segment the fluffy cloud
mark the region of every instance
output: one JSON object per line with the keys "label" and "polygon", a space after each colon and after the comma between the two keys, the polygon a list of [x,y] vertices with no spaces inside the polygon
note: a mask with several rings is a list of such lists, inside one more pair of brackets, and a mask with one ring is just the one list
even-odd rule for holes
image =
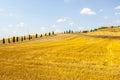
{"label": "fluffy cloud", "polygon": [[113,9],[115,9],[120,10],[120,6],[118,6]]}
{"label": "fluffy cloud", "polygon": [[58,23],[62,23],[67,21],[67,18],[65,17],[63,18],[61,18],[56,21]]}
{"label": "fluffy cloud", "polygon": [[72,26],[74,25],[74,22],[70,22],[69,25]]}
{"label": "fluffy cloud", "polygon": [[27,25],[23,22],[18,23],[16,26],[19,27],[25,27]]}
{"label": "fluffy cloud", "polygon": [[89,8],[83,8],[80,12],[80,14],[93,15],[95,15],[97,13],[93,11]]}

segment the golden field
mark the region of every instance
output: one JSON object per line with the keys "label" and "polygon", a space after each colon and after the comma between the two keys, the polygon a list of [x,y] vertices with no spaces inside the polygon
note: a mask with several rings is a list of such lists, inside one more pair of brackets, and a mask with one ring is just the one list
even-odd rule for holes
{"label": "golden field", "polygon": [[[46,37],[30,41],[26,41],[22,43],[10,44],[0,44],[0,80],[120,80],[120,33],[118,27],[113,29],[109,28],[111,29],[107,29],[99,30],[94,32],[90,32],[85,34],[81,33],[67,34],[57,34],[56,36]],[[115,31],[115,30],[117,30],[119,31]]]}

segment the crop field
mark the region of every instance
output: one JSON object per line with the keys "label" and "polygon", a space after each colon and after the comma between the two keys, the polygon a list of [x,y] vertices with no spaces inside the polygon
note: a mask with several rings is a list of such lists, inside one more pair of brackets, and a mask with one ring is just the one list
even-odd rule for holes
{"label": "crop field", "polygon": [[109,31],[110,35],[106,31],[107,36],[103,36],[104,34],[100,36],[97,35],[97,31],[93,32],[84,34],[80,33],[68,34],[58,34],[55,36],[51,36],[44,38],[28,41],[22,43],[10,44],[0,44],[0,80],[120,80],[120,40],[119,36],[116,38],[110,36],[116,36],[114,35],[116,34],[112,35]]}

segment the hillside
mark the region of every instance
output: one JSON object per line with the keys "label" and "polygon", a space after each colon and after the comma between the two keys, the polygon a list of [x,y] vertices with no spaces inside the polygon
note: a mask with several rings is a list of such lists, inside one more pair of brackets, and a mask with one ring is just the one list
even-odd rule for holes
{"label": "hillside", "polygon": [[120,33],[120,29],[118,28],[105,28],[94,32],[90,32],[85,34],[81,33],[69,34],[57,34],[56,36],[48,37],[31,41],[27,41],[22,43],[12,44],[0,45],[0,80],[119,80],[120,78],[120,38],[119,40]]}

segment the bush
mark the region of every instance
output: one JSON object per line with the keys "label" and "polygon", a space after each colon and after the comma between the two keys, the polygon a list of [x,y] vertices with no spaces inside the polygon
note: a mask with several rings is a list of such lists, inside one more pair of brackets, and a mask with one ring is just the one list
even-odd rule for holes
{"label": "bush", "polygon": [[84,31],[83,32],[83,33],[87,33],[90,32],[86,30]]}
{"label": "bush", "polygon": [[3,44],[5,44],[5,38],[3,38]]}

